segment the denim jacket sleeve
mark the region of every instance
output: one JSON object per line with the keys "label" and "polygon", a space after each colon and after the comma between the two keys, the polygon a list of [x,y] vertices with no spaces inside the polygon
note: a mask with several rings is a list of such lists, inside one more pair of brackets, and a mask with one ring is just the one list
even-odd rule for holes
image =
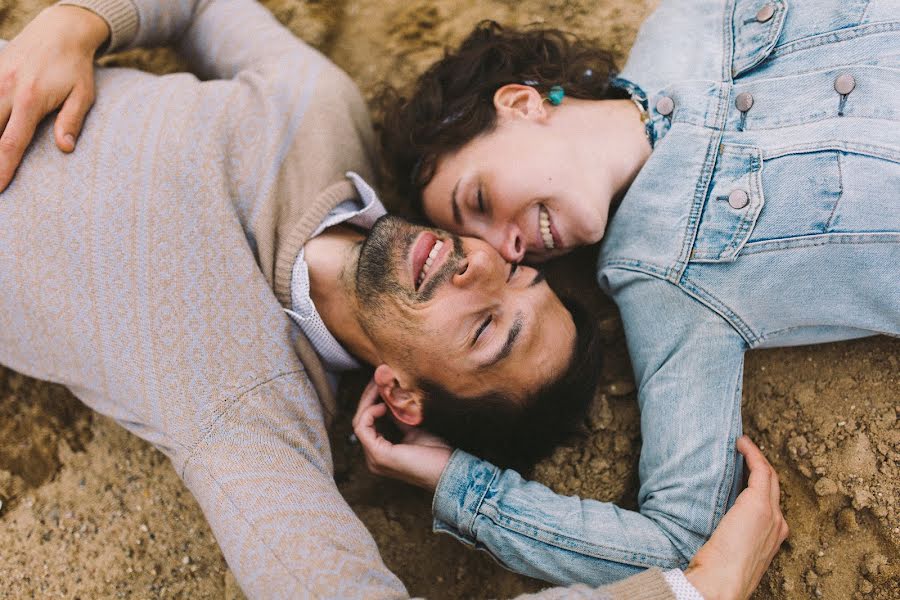
{"label": "denim jacket sleeve", "polygon": [[609,276],[608,284],[620,308],[639,389],[643,443],[640,462],[639,512],[621,509],[614,504],[558,495],[539,483],[525,481],[517,472],[500,469],[463,451],[455,451],[436,489],[433,505],[435,531],[449,532],[463,542],[485,550],[511,570],[559,584],[582,583],[598,585],[621,579],[648,567],[683,567],[709,536],[733,498],[741,467],[734,445],[741,432],[740,405],[744,341],[725,320],[670,283],[624,269]]}

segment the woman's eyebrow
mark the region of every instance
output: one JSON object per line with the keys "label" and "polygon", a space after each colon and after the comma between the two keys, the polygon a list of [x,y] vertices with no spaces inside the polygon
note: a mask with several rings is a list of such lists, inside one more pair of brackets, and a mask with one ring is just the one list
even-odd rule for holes
{"label": "woman's eyebrow", "polygon": [[456,183],[452,191],[451,198],[451,203],[454,220],[458,226],[462,226],[463,222],[463,217],[459,205],[457,195],[458,189],[460,185],[461,177]]}

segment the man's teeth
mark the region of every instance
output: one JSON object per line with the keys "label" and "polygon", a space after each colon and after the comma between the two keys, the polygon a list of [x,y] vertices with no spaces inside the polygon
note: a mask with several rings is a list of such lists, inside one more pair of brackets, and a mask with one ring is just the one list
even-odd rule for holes
{"label": "man's teeth", "polygon": [[549,214],[546,208],[542,204],[539,207],[539,213],[540,231],[543,243],[546,249],[554,249],[555,245],[550,228]]}
{"label": "man's teeth", "polygon": [[421,285],[438,253],[443,245],[443,241],[437,240],[434,245],[428,256],[418,277],[417,286]]}

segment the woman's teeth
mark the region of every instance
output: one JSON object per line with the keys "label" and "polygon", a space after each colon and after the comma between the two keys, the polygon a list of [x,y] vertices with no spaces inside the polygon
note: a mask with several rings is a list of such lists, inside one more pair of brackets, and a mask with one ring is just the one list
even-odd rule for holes
{"label": "woman's teeth", "polygon": [[431,266],[443,245],[443,241],[437,240],[434,245],[428,256],[418,277],[416,285],[417,287],[421,285],[425,278]]}
{"label": "woman's teeth", "polygon": [[550,228],[549,212],[543,205],[539,205],[539,216],[540,232],[545,248],[551,250],[555,248],[555,244],[553,238]]}

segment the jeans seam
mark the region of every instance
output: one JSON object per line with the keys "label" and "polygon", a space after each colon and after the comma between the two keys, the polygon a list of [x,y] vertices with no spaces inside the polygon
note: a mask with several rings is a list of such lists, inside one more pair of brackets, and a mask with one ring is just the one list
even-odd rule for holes
{"label": "jeans seam", "polygon": [[[726,471],[719,484],[719,488],[716,494],[716,507],[711,520],[705,533],[707,538],[711,536],[716,525],[724,515],[730,495],[730,490],[734,489],[734,479],[737,473],[734,467],[735,457],[735,446],[737,439],[733,434],[736,419],[740,417],[741,396],[743,373],[743,354],[741,360],[741,369],[738,370],[737,379],[733,381],[734,389],[731,405],[731,417],[729,421],[730,432],[725,450],[725,467]],[[736,411],[735,406],[739,407]]]}
{"label": "jeans seam", "polygon": [[476,522],[479,515],[482,514],[482,508],[484,505],[487,494],[493,484],[498,478],[500,471],[497,467],[493,467],[491,479],[489,480],[480,493],[478,500],[472,512],[472,517],[467,525],[468,533],[472,538],[472,539],[477,541]]}

